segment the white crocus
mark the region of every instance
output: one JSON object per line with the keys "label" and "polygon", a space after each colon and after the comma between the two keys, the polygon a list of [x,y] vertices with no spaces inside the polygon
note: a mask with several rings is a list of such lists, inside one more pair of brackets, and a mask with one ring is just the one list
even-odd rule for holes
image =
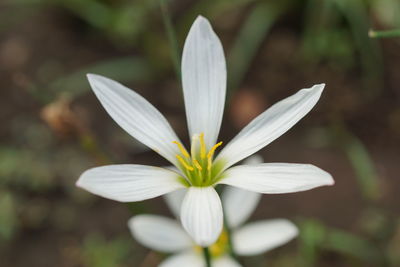
{"label": "white crocus", "polygon": [[[298,233],[297,227],[289,221],[284,219],[277,219],[257,221],[242,226],[254,210],[260,199],[260,194],[253,192],[232,187],[228,187],[223,193],[222,197],[222,201],[227,218],[227,222],[231,230],[231,242],[229,242],[228,236],[226,230],[223,230],[216,243],[212,244],[209,248],[211,259],[212,267],[240,267],[241,265],[229,255],[230,245],[238,256],[249,256],[261,254],[284,244],[293,239]],[[201,248],[197,246],[187,234],[177,221],[166,217],[153,215],[138,215],[129,220],[128,225],[132,234],[138,242],[147,247],[156,251],[175,254],[162,261],[159,267],[204,267],[205,263]],[[167,202],[172,210],[176,214],[181,203],[182,196],[179,192],[168,194]]]}
{"label": "white crocus", "polygon": [[214,187],[219,184],[226,184],[262,193],[284,193],[302,191],[325,185],[333,185],[333,179],[328,173],[312,165],[304,164],[266,163],[253,166],[231,166],[261,149],[283,134],[311,110],[318,100],[324,88],[323,84],[304,89],[272,106],[252,121],[214,158],[215,151],[222,143],[217,141],[222,119],[226,88],[226,69],[223,49],[209,22],[200,15],[193,24],[184,45],[182,61],[182,81],[188,126],[191,139],[191,147],[187,151],[163,115],[153,106],[141,96],[119,83],[99,75],[89,74],[88,78],[93,91],[111,117],[129,134],[171,162],[177,169],[171,169],[139,165],[114,165],[94,168],[84,172],[78,180],[77,185],[95,194],[111,199],[126,202],[139,201],[156,197],[181,188],[187,188],[180,215],[183,226],[198,245],[207,246],[215,242],[223,229],[223,217],[221,201]]}

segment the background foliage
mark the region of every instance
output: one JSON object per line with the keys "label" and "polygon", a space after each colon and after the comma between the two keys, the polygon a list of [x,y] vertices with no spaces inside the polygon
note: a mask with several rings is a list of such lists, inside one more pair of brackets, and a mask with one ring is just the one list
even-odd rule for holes
{"label": "background foliage", "polygon": [[336,186],[293,195],[265,196],[254,218],[285,217],[294,220],[301,229],[300,237],[289,245],[260,257],[241,259],[246,266],[367,266],[400,266],[399,180],[400,92],[400,69],[399,38],[378,40],[367,37],[369,29],[400,29],[400,2],[396,0],[193,0],[3,0],[0,4],[0,115],[2,123],[0,135],[0,256],[3,266],[84,266],[91,267],[154,266],[165,256],[149,251],[135,243],[127,231],[126,222],[132,213],[153,212],[169,214],[161,199],[126,206],[93,196],[76,188],[74,184],[82,171],[92,166],[113,162],[126,163],[166,164],[161,159],[119,129],[105,113],[91,92],[84,75],[89,72],[105,75],[128,85],[146,97],[165,114],[180,136],[187,137],[180,87],[179,64],[183,41],[191,24],[199,13],[210,19],[224,46],[228,63],[228,99],[223,131],[219,139],[228,140],[252,118],[277,100],[315,83],[326,82],[327,86],[322,99],[314,111],[289,133],[261,152],[266,161],[311,162],[332,173],[336,181]]}

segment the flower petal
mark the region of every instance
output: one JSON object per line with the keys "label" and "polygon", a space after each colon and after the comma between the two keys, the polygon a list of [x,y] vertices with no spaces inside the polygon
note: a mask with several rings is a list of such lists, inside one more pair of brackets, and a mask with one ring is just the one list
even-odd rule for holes
{"label": "flower petal", "polygon": [[230,228],[235,228],[242,224],[248,219],[255,209],[261,198],[261,194],[251,191],[241,189],[234,187],[228,186],[224,191],[221,197],[226,218],[226,221]]}
{"label": "flower petal", "polygon": [[141,165],[130,165],[112,165],[93,168],[86,171],[82,174],[76,184],[80,187],[94,194],[110,199],[122,202],[127,202],[140,201],[156,197],[184,187],[180,182],[178,174],[169,170],[157,167]]}
{"label": "flower petal", "polygon": [[175,156],[179,151],[173,141],[180,141],[164,116],[152,105],[140,95],[119,83],[110,79],[98,75],[88,74],[87,77],[94,92],[101,103],[111,117],[128,133],[139,141],[158,153],[175,165],[177,163]]}
{"label": "flower petal", "polygon": [[176,218],[179,218],[180,216],[180,212],[182,203],[187,191],[187,190],[185,187],[184,189],[180,189],[164,195],[164,198],[169,208]]}
{"label": "flower petal", "polygon": [[217,36],[214,32],[208,20],[201,16],[199,16],[192,25],[184,45],[182,60],[182,80],[185,104],[190,137],[196,134],[204,133],[205,142],[208,148],[211,148],[216,142],[219,132],[222,119],[225,100],[226,86],[226,67],[224,54],[222,46]]}
{"label": "flower petal", "polygon": [[231,257],[227,255],[226,255],[219,257],[213,260],[212,261],[212,266],[215,267],[242,267],[242,265],[240,264],[235,260]]}
{"label": "flower petal", "polygon": [[175,252],[179,252],[192,247],[193,246],[193,242],[178,222],[172,219],[166,217],[154,215],[138,215],[127,221],[132,234],[137,241],[144,246],[157,251],[169,253]]}
{"label": "flower petal", "polygon": [[261,149],[282,135],[294,125],[312,109],[319,99],[325,85],[324,84],[320,84],[308,89],[303,89],[291,96],[275,104],[257,117],[252,121],[231,141],[227,145],[220,153],[215,160],[224,162],[225,169]]}
{"label": "flower petal", "polygon": [[263,163],[265,164],[253,165],[242,165],[233,167],[229,169],[224,173],[224,177],[218,182],[222,184],[226,184],[251,191],[267,194],[272,194],[287,193],[303,191],[326,185],[333,185],[334,181],[330,174],[317,167],[310,164],[273,163]]}
{"label": "flower petal", "polygon": [[258,154],[255,154],[253,155],[248,158],[244,160],[243,164],[250,165],[260,164],[264,162],[263,158],[262,156]]}
{"label": "flower petal", "polygon": [[159,267],[204,267],[205,265],[204,260],[197,254],[192,251],[187,251],[189,252],[185,252],[178,254],[169,257],[160,264]]}
{"label": "flower petal", "polygon": [[[255,209],[261,198],[260,194],[255,192],[228,186],[222,193],[222,202],[224,210],[226,217],[225,221],[231,229],[237,227],[243,223],[248,219]],[[263,157],[257,154],[247,158],[244,162],[244,164],[253,165],[263,163]]]}
{"label": "flower petal", "polygon": [[249,256],[263,253],[282,245],[288,242],[298,235],[298,230],[296,226],[288,220],[282,219],[276,219],[272,220],[268,220],[260,221],[248,224],[233,233],[232,238],[233,246],[237,254],[241,256]]}
{"label": "flower petal", "polygon": [[[189,267],[187,266],[194,267],[205,267],[205,261],[200,255],[193,252],[187,251],[189,252],[184,252],[170,257],[163,261],[158,267]],[[240,267],[242,266],[232,258],[228,256],[222,256],[212,260],[212,267]]]}
{"label": "flower petal", "polygon": [[181,207],[181,218],[182,224],[185,229],[198,245],[203,246],[207,246],[215,242],[221,233],[223,225],[223,215],[221,202],[217,193],[213,187],[189,187],[187,194],[186,194]]}

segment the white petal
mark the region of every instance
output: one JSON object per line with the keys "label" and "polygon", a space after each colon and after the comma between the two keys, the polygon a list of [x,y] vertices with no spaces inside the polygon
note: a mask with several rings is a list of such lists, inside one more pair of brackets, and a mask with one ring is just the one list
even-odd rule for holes
{"label": "white petal", "polygon": [[316,85],[309,89],[303,89],[291,96],[275,104],[265,111],[252,121],[231,141],[227,145],[220,153],[216,159],[216,162],[220,160],[224,162],[226,168],[245,158],[261,149],[282,135],[294,125],[312,109],[319,99],[324,87],[324,83],[319,85]]}
{"label": "white petal", "polygon": [[157,251],[169,253],[182,251],[193,246],[193,242],[178,222],[167,217],[152,215],[139,215],[132,218],[128,221],[128,225],[134,238],[142,245],[154,250]]}
{"label": "white petal", "polygon": [[169,208],[176,218],[179,218],[180,216],[180,211],[183,200],[186,194],[187,190],[186,188],[183,188],[164,195],[164,198]]}
{"label": "white petal", "polygon": [[[224,210],[226,217],[225,221],[226,221],[230,228],[236,228],[247,220],[253,212],[261,199],[261,195],[259,193],[228,186],[224,191],[222,195],[222,202]],[[245,160],[244,163],[250,165],[259,164],[263,162],[262,156],[258,155],[253,155]]]}
{"label": "white petal", "polygon": [[253,212],[258,204],[261,197],[261,194],[251,191],[241,189],[228,186],[224,191],[222,195],[222,201],[225,214],[227,222],[230,228],[236,228],[247,220]]}
{"label": "white petal", "polygon": [[255,154],[244,160],[243,164],[250,165],[260,164],[264,162],[263,157],[261,155],[257,154]]}
{"label": "white petal", "polygon": [[263,163],[265,164],[253,165],[242,165],[233,167],[227,170],[219,183],[226,184],[252,191],[261,193],[270,194],[289,193],[303,191],[326,185],[333,185],[334,181],[330,174],[317,167],[310,164],[273,163]]}
{"label": "white petal", "polygon": [[172,128],[163,115],[145,99],[135,92],[115,81],[98,75],[88,74],[87,76],[91,86],[98,99],[111,117],[128,133],[139,141],[158,153],[176,166],[176,160],[175,155],[179,153],[177,146],[171,142],[179,140]]}
{"label": "white petal", "polygon": [[188,252],[185,252],[175,255],[169,257],[160,264],[159,267],[205,267],[205,265],[204,261],[201,257],[201,256],[197,254],[192,251]]}
{"label": "white petal", "polygon": [[156,197],[184,187],[179,180],[180,179],[176,173],[169,170],[157,167],[140,165],[130,165],[112,165],[93,168],[86,171],[82,174],[76,184],[78,186],[94,194],[110,199],[122,202],[129,202],[140,201]]}
{"label": "white petal", "polygon": [[272,220],[260,221],[248,224],[233,233],[232,238],[233,246],[236,253],[241,256],[247,256],[260,254],[284,244],[296,237],[298,233],[297,227],[289,221],[284,219],[276,219]]}
{"label": "white petal", "polygon": [[243,266],[229,256],[222,256],[212,261],[212,267],[239,267]]}
{"label": "white petal", "polygon": [[208,246],[216,241],[222,231],[223,223],[223,215],[221,202],[217,193],[213,187],[189,187],[187,194],[186,194],[181,207],[181,217],[182,225],[198,245],[203,246]]}
{"label": "white petal", "polygon": [[182,79],[184,94],[185,105],[190,136],[197,134],[203,133],[207,147],[210,148],[216,143],[222,119],[225,100],[226,86],[226,67],[224,54],[222,46],[217,36],[214,32],[208,20],[203,17],[199,16],[192,25],[184,45],[182,60]]}
{"label": "white petal", "polygon": [[182,174],[182,173],[177,167],[172,165],[167,165],[169,166],[162,166],[162,168],[170,170],[177,173]]}

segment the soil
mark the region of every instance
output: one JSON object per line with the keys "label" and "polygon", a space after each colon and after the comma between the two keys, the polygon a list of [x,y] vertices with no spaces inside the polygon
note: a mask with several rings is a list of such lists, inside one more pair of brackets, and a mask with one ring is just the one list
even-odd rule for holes
{"label": "soil", "polygon": [[[246,122],[270,105],[302,88],[324,81],[328,85],[321,99],[314,110],[292,129],[260,152],[266,162],[294,162],[314,164],[331,173],[336,185],[293,194],[263,196],[262,201],[252,219],[274,218],[281,217],[296,220],[303,218],[315,218],[329,226],[360,233],[359,222],[371,203],[363,197],[357,181],[355,172],[344,151],[323,129],[330,129],[338,117],[346,128],[363,143],[370,154],[378,174],[382,192],[375,205],[383,209],[390,214],[399,214],[398,196],[400,192],[399,171],[400,111],[399,107],[400,87],[399,65],[400,60],[399,43],[389,40],[381,42],[384,61],[384,86],[371,101],[364,96],[361,71],[357,68],[344,72],[333,69],[329,64],[307,65],[298,56],[302,38],[284,23],[277,25],[263,43],[241,87],[230,95],[231,101],[226,110],[220,137],[226,144]],[[44,86],[61,72],[69,73],[103,59],[132,54],[131,49],[116,49],[103,35],[89,30],[58,9],[48,9],[32,15],[30,19],[15,23],[0,32],[0,76],[1,122],[0,143],[10,145],[19,142],[11,126],[18,119],[22,118],[47,127],[40,115],[45,103],[30,93],[32,83]],[[98,231],[108,238],[130,235],[125,223],[131,215],[125,205],[95,197],[83,196],[91,200],[81,203],[70,198],[75,194],[85,195],[74,187],[74,183],[85,167],[80,166],[70,172],[76,174],[68,180],[57,181],[54,189],[42,195],[34,194],[24,196],[29,200],[43,199],[50,202],[50,217],[55,216],[56,208],[64,204],[76,211],[71,223],[65,228],[55,227],[50,218],[36,227],[22,225],[16,237],[0,246],[1,266],[8,267],[82,266],[81,256],[76,248],[82,246],[84,235]],[[119,163],[129,162],[162,165],[166,163],[152,152],[145,151],[132,140],[132,145],[126,145],[130,140],[103,110],[89,91],[71,102],[74,110],[79,111],[88,128],[103,146],[103,150]],[[172,70],[161,79],[137,84],[127,84],[149,99],[167,117],[180,136],[187,138],[183,101],[179,93],[179,87]],[[350,266],[337,255],[323,255],[319,266]],[[146,202],[152,211],[164,214],[170,214],[160,198]],[[54,134],[56,148],[62,149],[68,146],[76,146],[76,138],[62,138]],[[133,249],[141,253],[130,266],[138,266],[148,252],[131,240]],[[44,64],[50,64],[49,71],[39,80],[38,73]],[[295,246],[281,249],[291,254]],[[150,256],[156,263],[159,256]]]}

